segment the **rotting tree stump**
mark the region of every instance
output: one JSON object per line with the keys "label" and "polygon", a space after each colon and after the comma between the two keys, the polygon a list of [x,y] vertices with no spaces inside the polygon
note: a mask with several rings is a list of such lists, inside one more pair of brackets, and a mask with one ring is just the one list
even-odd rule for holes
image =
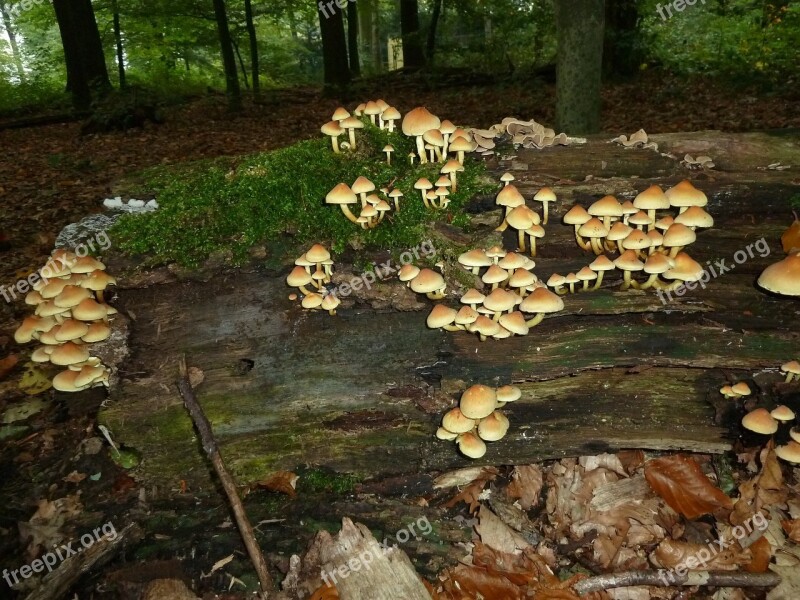
{"label": "rotting tree stump", "polygon": [[[132,357],[100,418],[112,431],[117,442],[141,451],[144,461],[136,473],[145,480],[174,486],[179,479],[210,490],[210,478],[189,419],[173,386],[181,355],[206,374],[196,393],[214,427],[223,454],[239,484],[257,481],[272,471],[308,464],[373,478],[455,468],[474,463],[459,456],[454,445],[432,437],[441,417],[469,384],[515,384],[523,388],[523,398],[505,409],[513,425],[507,438],[490,445],[483,464],[524,464],[551,458],[625,448],[721,452],[730,447],[731,430],[715,423],[710,400],[727,380],[767,372],[759,381],[778,381],[777,366],[800,353],[800,302],[766,295],[753,286],[759,271],[781,256],[779,235],[790,221],[789,199],[796,193],[800,135],[698,133],[655,136],[662,152],[672,152],[678,160],[647,150],[626,150],[595,138],[586,145],[520,152],[491,166],[497,174],[511,169],[527,199],[542,185],[553,186],[559,196],[534,271],[544,280],[552,273],[578,270],[594,258],[577,248],[570,228],[560,224],[560,216],[576,201],[585,205],[606,192],[629,198],[652,183],[668,186],[687,177],[708,194],[716,227],[700,233],[689,253],[700,262],[724,260],[731,267],[734,255],[764,237],[772,256],[757,253],[708,285],[663,304],[654,292],[618,292],[613,280],[596,292],[565,296],[566,311],[547,319],[527,336],[482,343],[474,335],[427,330],[426,312],[381,312],[366,308],[343,309],[338,317],[306,312],[289,301],[284,279],[256,273],[227,272],[205,283],[176,282],[122,291],[121,309],[133,311]],[[720,169],[705,173],[689,172],[678,162],[685,152],[711,154]],[[788,171],[760,170],[777,161],[795,166]],[[475,233],[475,239],[488,235],[491,225]],[[479,203],[472,210],[494,210]]]}

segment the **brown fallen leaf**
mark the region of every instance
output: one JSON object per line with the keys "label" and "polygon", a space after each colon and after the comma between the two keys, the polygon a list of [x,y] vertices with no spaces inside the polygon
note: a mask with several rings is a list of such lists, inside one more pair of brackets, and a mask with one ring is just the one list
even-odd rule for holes
{"label": "brown fallen leaf", "polygon": [[781,524],[789,539],[796,543],[800,543],[800,519],[794,519],[792,520],[783,520]]}
{"label": "brown fallen leaf", "polygon": [[68,483],[79,483],[85,479],[87,475],[83,473],[78,473],[77,471],[73,471],[61,480]]}
{"label": "brown fallen leaf", "polygon": [[291,497],[296,497],[296,486],[299,476],[294,473],[286,471],[278,471],[266,479],[256,483],[257,487],[271,491],[285,494]]}
{"label": "brown fallen leaf", "polygon": [[509,498],[518,500],[521,508],[526,511],[540,502],[540,496],[543,486],[543,474],[540,467],[533,465],[521,465],[515,467],[512,473],[512,482],[506,487],[506,492]]}
{"label": "brown fallen leaf", "polygon": [[768,571],[773,554],[773,548],[766,537],[761,537],[748,547],[752,557],[751,561],[743,567],[746,571],[754,573],[764,573]]}
{"label": "brown fallen leaf", "polygon": [[791,226],[784,232],[781,238],[781,242],[785,253],[788,254],[795,250],[800,250],[800,219],[796,213],[794,213],[795,220]]}
{"label": "brown fallen leaf", "polygon": [[324,584],[315,591],[309,600],[338,600],[339,596],[338,591],[334,585],[329,586]]}
{"label": "brown fallen leaf", "polygon": [[197,388],[201,384],[202,384],[205,378],[204,372],[200,369],[196,367],[188,367],[188,376],[190,385],[193,389]]}
{"label": "brown fallen leaf", "polygon": [[499,472],[495,467],[487,467],[481,471],[480,475],[443,506],[450,509],[462,501],[469,505],[470,512],[473,513],[478,509],[479,505],[478,499],[486,484],[493,480],[498,476]]}
{"label": "brown fallen leaf", "polygon": [[12,354],[0,360],[0,381],[2,381],[14,367],[17,364],[18,360],[17,356]]}
{"label": "brown fallen leaf", "polygon": [[683,567],[689,570],[736,570],[741,566],[751,563],[752,555],[748,549],[744,551],[736,544],[720,551],[714,543],[708,544],[701,544],[665,539],[656,548],[650,556],[651,562],[657,567],[665,569],[673,569]]}
{"label": "brown fallen leaf", "polygon": [[532,547],[525,539],[506,524],[486,506],[481,506],[478,514],[479,522],[475,528],[480,537],[482,543],[491,549],[508,554],[519,554],[524,550]]}
{"label": "brown fallen leaf", "polygon": [[694,519],[719,509],[731,510],[733,506],[732,500],[709,480],[696,462],[686,455],[677,454],[648,461],[645,465],[645,478],[652,489],[674,510],[688,519]]}

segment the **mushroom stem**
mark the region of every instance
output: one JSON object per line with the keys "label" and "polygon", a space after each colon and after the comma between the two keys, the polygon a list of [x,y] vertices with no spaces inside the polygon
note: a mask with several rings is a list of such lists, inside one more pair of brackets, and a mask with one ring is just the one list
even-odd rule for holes
{"label": "mushroom stem", "polygon": [[465,158],[465,152],[463,151],[458,151],[457,154],[458,159],[459,163],[463,166]]}
{"label": "mushroom stem", "polygon": [[624,279],[620,289],[624,291],[628,289],[632,286],[631,273],[631,271],[625,270],[624,273]]}
{"label": "mushroom stem", "polygon": [[342,211],[349,220],[354,223],[358,224],[357,218],[352,212],[347,205],[343,204],[339,205]]}
{"label": "mushroom stem", "polygon": [[669,257],[674,258],[676,257],[679,252],[683,249],[683,247],[675,246],[676,247],[672,247],[669,253]]}
{"label": "mushroom stem", "polygon": [[453,170],[450,174],[451,186],[452,191],[454,194],[457,190],[457,172]]}
{"label": "mushroom stem", "polygon": [[427,198],[425,190],[421,190],[421,194],[424,205],[428,208],[432,208],[431,207],[427,199]]}
{"label": "mushroom stem", "polygon": [[525,252],[526,248],[525,239],[525,231],[523,230],[518,230],[518,239],[519,251],[524,252]]}
{"label": "mushroom stem", "polygon": [[306,296],[316,292],[311,292],[304,286],[300,286],[298,289]]}
{"label": "mushroom stem", "polygon": [[617,247],[614,241],[605,240],[603,244],[604,249],[608,252],[610,253],[614,253],[616,251]]}
{"label": "mushroom stem", "polygon": [[548,223],[548,219],[549,215],[548,208],[549,202],[543,202],[543,211],[542,224],[545,225]]}
{"label": "mushroom stem", "polygon": [[554,288],[554,292],[559,295],[565,295],[568,293],[568,289],[563,287],[560,285]]}
{"label": "mushroom stem", "polygon": [[481,342],[485,342],[487,338],[485,335],[481,334],[479,336]]}
{"label": "mushroom stem", "polygon": [[373,126],[377,125],[376,122],[376,116],[375,114],[371,114],[370,116],[370,120]]}
{"label": "mushroom stem", "polygon": [[585,292],[589,290],[589,284],[588,280],[584,280],[583,282],[583,286],[581,290],[581,291]]}
{"label": "mushroom stem", "polygon": [[463,328],[455,325],[448,325],[443,327],[446,331],[450,331],[452,332],[459,331],[463,330]]}
{"label": "mushroom stem", "polygon": [[504,219],[500,226],[495,229],[496,232],[502,232],[506,230],[508,226],[508,222]]}
{"label": "mushroom stem", "polygon": [[792,382],[794,378],[794,374],[790,372],[788,372],[785,381],[785,383],[790,383]]}
{"label": "mushroom stem", "polygon": [[96,297],[98,302],[100,303],[104,303],[105,302],[104,297],[104,290],[98,290],[96,293]]}
{"label": "mushroom stem", "polygon": [[445,296],[445,288],[442,288],[442,289],[426,294],[429,299],[434,300],[440,300],[444,298]]}
{"label": "mushroom stem", "polygon": [[592,249],[591,243],[585,242],[578,232],[579,226],[575,226],[575,234],[576,240],[579,245],[583,250],[587,251]]}
{"label": "mushroom stem", "polygon": [[333,152],[337,154],[340,153],[339,145],[338,140],[338,136],[331,136]]}
{"label": "mushroom stem", "polygon": [[351,146],[351,150],[354,151],[357,149],[356,142],[355,132],[355,128],[352,128],[348,129],[349,138]]}
{"label": "mushroom stem", "polygon": [[600,244],[599,238],[591,238],[590,243],[592,249],[594,253],[598,256],[599,256],[603,253],[603,249]]}
{"label": "mushroom stem", "polygon": [[647,228],[648,232],[653,230],[655,226],[656,216],[656,211],[655,209],[652,209],[648,210],[648,215],[650,219],[650,223]]}
{"label": "mushroom stem", "polygon": [[530,242],[530,252],[531,256],[535,258],[536,256],[536,238],[532,235],[529,234]]}
{"label": "mushroom stem", "polygon": [[574,282],[570,282],[569,285],[569,292],[573,294],[575,293],[575,286]]}
{"label": "mushroom stem", "polygon": [[422,136],[416,136],[416,142],[418,154],[420,158],[420,164],[427,164],[428,161],[427,158],[424,141]]}
{"label": "mushroom stem", "polygon": [[526,325],[529,327],[533,327],[537,325],[542,321],[544,317],[544,313],[537,313],[535,317],[531,319],[526,321]]}
{"label": "mushroom stem", "polygon": [[387,165],[391,165],[391,152],[387,151],[386,153],[387,157]]}
{"label": "mushroom stem", "polygon": [[597,279],[594,286],[593,286],[592,290],[595,291],[599,289],[602,283],[605,271],[600,271],[599,270]]}
{"label": "mushroom stem", "polygon": [[650,275],[650,277],[643,283],[638,285],[639,289],[645,290],[655,286],[658,287],[657,284],[656,286],[659,275],[655,273]]}

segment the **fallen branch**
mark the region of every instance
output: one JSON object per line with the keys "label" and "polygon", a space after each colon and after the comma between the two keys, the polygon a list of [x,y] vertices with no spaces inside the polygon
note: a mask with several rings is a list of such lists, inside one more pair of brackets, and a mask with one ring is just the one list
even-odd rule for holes
{"label": "fallen branch", "polygon": [[54,570],[46,575],[42,580],[37,589],[28,595],[25,600],[56,600],[65,596],[78,579],[95,568],[101,566],[110,560],[122,549],[126,542],[138,541],[143,535],[142,530],[134,523],[130,523],[113,538],[103,537],[92,545],[81,552],[68,557]]}
{"label": "fallen branch", "polygon": [[274,586],[263,555],[254,535],[253,528],[248,518],[234,481],[227,469],[221,455],[209,422],[196,398],[188,378],[185,361],[181,360],[181,379],[177,382],[177,386],[200,437],[202,445],[211,462],[227,496],[240,532],[252,563],[256,571],[264,596],[267,597]]}
{"label": "fallen branch", "polygon": [[580,597],[595,592],[622,587],[643,586],[670,587],[700,586],[723,587],[756,587],[761,588],[777,586],[781,581],[781,577],[776,573],[756,573],[721,571],[692,571],[682,575],[670,570],[645,571],[630,571],[596,576],[581,580],[572,587]]}

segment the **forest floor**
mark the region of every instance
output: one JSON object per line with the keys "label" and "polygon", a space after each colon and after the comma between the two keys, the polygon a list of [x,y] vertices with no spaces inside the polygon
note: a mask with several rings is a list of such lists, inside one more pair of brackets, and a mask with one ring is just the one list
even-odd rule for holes
{"label": "forest floor", "polygon": [[[265,93],[262,104],[247,103],[245,113],[232,117],[227,114],[223,96],[206,97],[165,110],[166,123],[117,133],[80,136],[80,122],[12,130],[0,128],[0,214],[0,282],[9,285],[39,266],[50,252],[60,228],[87,215],[102,211],[102,199],[113,196],[116,181],[152,166],[267,151],[319,135],[319,126],[327,121],[335,108],[346,101],[324,97],[318,89],[306,88]],[[54,510],[44,498],[74,497],[81,481],[79,473],[102,474],[101,483],[80,500],[88,523],[100,523],[112,519],[121,524],[125,515],[142,507],[134,481],[103,454],[89,452],[87,440],[96,439],[95,414],[103,397],[91,395],[75,404],[48,411],[32,422],[34,434],[5,445],[0,457],[0,480],[5,481],[1,497],[7,507],[0,519],[0,565],[15,567],[24,563],[16,523],[28,521],[33,513]],[[635,82],[610,86],[604,90],[602,128],[610,137],[644,128],[650,133],[706,130],[741,131],[800,127],[800,89],[766,97],[752,90],[733,90],[701,80],[688,82],[648,72]],[[402,112],[420,104],[459,124],[487,127],[511,115],[552,125],[555,93],[553,85],[513,84],[439,87],[428,82],[395,78],[358,92],[362,98],[384,97]],[[0,303],[0,359],[16,354],[12,333],[26,311],[23,302]],[[0,411],[19,396],[5,396],[8,386],[0,390]],[[17,375],[0,360],[0,383],[6,376]],[[175,565],[163,566],[166,577],[180,571]],[[185,497],[177,501],[191,511],[192,503]],[[208,583],[223,586],[228,580],[212,579]],[[188,548],[176,545],[176,555]],[[204,514],[205,523],[217,517]]]}

